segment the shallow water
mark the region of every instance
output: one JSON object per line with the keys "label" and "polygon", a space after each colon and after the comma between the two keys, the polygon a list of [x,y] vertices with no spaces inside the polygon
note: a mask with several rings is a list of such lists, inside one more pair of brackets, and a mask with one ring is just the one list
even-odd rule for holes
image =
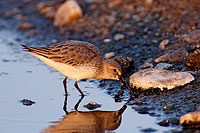
{"label": "shallow water", "polygon": [[[1,132],[7,133],[16,132],[25,132],[34,133],[41,132],[53,125],[56,125],[53,122],[62,120],[63,116],[65,116],[65,112],[63,110],[64,99],[65,99],[63,86],[62,81],[65,77],[51,68],[50,68],[40,61],[34,57],[22,51],[20,44],[15,38],[19,38],[19,33],[12,31],[0,31],[0,103],[0,126]],[[116,103],[110,95],[106,94],[106,90],[99,88],[99,84],[98,80],[93,80],[89,79],[89,80],[79,82],[79,86],[87,96],[84,97],[80,104],[78,108],[79,111],[91,111],[86,108],[82,107],[92,101],[102,104],[102,106],[96,110],[109,111],[116,111],[120,109],[125,103],[125,102]],[[132,109],[131,106],[128,106],[122,115],[122,120],[120,126],[112,132],[122,133],[123,132],[129,133],[136,132],[142,132],[142,130],[149,128],[153,128],[158,132],[169,131],[173,129],[168,127],[161,127],[156,124],[156,118],[146,115],[139,114]],[[67,83],[69,94],[67,104],[67,108],[68,112],[74,111],[74,106],[80,98],[79,93],[73,86],[74,82],[73,80],[68,79]],[[28,99],[37,102],[31,106],[26,106],[18,101],[24,99]]]}

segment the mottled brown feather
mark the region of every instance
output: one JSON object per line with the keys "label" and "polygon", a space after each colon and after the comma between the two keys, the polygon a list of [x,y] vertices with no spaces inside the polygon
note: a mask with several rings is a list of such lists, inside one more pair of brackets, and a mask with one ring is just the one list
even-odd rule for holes
{"label": "mottled brown feather", "polygon": [[55,44],[47,47],[37,48],[25,46],[23,47],[27,50],[26,51],[35,53],[41,55],[45,57],[54,60],[52,61],[63,63],[68,65],[77,66],[82,66],[86,65],[88,66],[91,64],[95,64],[101,66],[99,65],[103,62],[103,58],[101,54],[95,45],[91,44],[91,43],[79,41],[71,40],[72,41],[68,41],[60,43]]}

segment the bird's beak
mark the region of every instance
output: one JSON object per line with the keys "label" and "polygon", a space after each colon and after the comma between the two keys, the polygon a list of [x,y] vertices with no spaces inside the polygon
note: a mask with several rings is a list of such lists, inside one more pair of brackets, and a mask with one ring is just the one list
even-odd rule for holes
{"label": "bird's beak", "polygon": [[124,85],[125,85],[128,90],[129,90],[131,94],[135,94],[134,93],[133,91],[123,78],[123,77],[119,75],[119,79],[123,84]]}
{"label": "bird's beak", "polygon": [[125,105],[118,111],[118,115],[120,115],[124,112],[127,107],[127,105]]}

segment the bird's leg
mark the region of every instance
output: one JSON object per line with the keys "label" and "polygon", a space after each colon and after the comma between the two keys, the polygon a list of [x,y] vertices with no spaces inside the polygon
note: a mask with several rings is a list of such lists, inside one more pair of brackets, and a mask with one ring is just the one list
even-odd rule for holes
{"label": "bird's leg", "polygon": [[83,92],[82,92],[78,86],[77,81],[76,81],[74,85],[76,88],[81,94],[81,96],[84,96]]}
{"label": "bird's leg", "polygon": [[74,107],[75,111],[78,111],[78,107],[84,97],[84,95],[81,96],[81,97]]}
{"label": "bird's leg", "polygon": [[67,90],[66,81],[68,77],[64,77],[66,78],[63,80],[64,90],[65,90],[65,94],[67,97]]}
{"label": "bird's leg", "polygon": [[67,107],[67,96],[66,94],[64,102],[63,109],[64,110],[66,114],[68,114]]}

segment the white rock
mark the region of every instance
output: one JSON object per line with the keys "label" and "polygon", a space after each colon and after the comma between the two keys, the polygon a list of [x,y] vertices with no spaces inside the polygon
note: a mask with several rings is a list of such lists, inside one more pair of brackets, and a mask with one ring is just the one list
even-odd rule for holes
{"label": "white rock", "polygon": [[111,42],[111,39],[104,39],[104,42],[107,43]]}
{"label": "white rock", "polygon": [[69,23],[75,19],[80,18],[83,14],[81,9],[77,2],[74,0],[69,0],[67,1],[60,6],[56,12],[54,20],[54,26],[58,26],[60,27],[65,25]]}
{"label": "white rock", "polygon": [[110,52],[105,54],[105,58],[109,59],[110,58],[114,57],[115,55],[115,53],[114,52]]}
{"label": "white rock", "polygon": [[115,35],[114,38],[115,41],[120,41],[118,40],[124,39],[125,36],[123,34],[119,34],[119,33]]}
{"label": "white rock", "polygon": [[164,88],[172,89],[172,88],[186,84],[194,80],[194,78],[190,73],[186,72],[175,72],[167,70],[162,69],[148,68],[150,69],[145,69],[136,73],[132,74],[130,77],[130,82],[132,86],[136,86],[134,87],[145,89],[143,90],[150,88],[160,88],[161,90]]}
{"label": "white rock", "polygon": [[190,112],[192,113],[188,113],[180,117],[180,124],[187,124],[185,125],[190,124],[200,123],[200,112]]}

